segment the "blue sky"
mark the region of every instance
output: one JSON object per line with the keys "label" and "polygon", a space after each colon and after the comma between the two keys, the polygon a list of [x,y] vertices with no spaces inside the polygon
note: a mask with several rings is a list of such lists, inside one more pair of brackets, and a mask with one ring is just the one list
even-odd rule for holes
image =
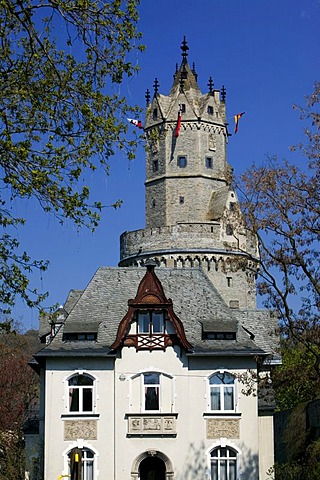
{"label": "blue sky", "polygon": [[[229,139],[228,160],[238,175],[253,163],[262,163],[268,153],[290,158],[289,146],[303,140],[303,124],[299,119],[298,113],[291,108],[293,104],[303,105],[305,96],[312,92],[314,81],[319,80],[320,0],[141,0],[139,29],[142,33],[146,51],[142,54],[137,54],[133,60],[141,68],[138,75],[123,82],[118,93],[126,96],[129,103],[145,106],[145,92],[148,87],[152,93],[155,76],[160,81],[159,93],[168,94],[172,83],[176,63],[181,63],[180,45],[185,34],[189,47],[189,64],[195,63],[199,86],[204,93],[208,90],[207,83],[211,75],[218,90],[225,84],[227,91],[227,114],[232,125],[234,114],[245,111],[245,115],[240,121],[239,132]],[[120,197],[124,201],[120,210],[107,209],[96,232],[78,231],[70,222],[62,226],[51,216],[45,215],[34,201],[16,203],[12,207],[27,217],[27,225],[19,230],[18,236],[24,249],[37,258],[50,259],[49,271],[40,274],[36,272],[32,278],[32,284],[42,291],[49,291],[50,295],[44,306],[63,303],[70,289],[81,289],[85,287],[99,266],[116,266],[119,260],[119,235],[123,232],[145,227],[144,196],[145,162],[143,149],[139,148],[136,159],[130,163],[122,153],[110,159],[110,176],[94,175],[86,180],[104,204],[111,204]],[[38,312],[29,309],[19,302],[14,311],[14,316],[26,329],[38,327]]]}

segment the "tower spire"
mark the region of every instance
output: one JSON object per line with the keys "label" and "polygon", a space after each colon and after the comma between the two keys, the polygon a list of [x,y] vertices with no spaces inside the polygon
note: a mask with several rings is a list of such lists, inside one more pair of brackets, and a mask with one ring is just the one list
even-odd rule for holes
{"label": "tower spire", "polygon": [[182,53],[183,63],[187,63],[187,59],[188,53],[189,48],[187,44],[186,37],[184,36],[182,43],[180,49],[181,47]]}

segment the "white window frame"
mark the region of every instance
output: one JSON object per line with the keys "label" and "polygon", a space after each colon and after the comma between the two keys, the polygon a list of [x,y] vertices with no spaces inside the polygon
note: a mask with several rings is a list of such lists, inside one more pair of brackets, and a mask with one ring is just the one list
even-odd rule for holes
{"label": "white window frame", "polygon": [[[208,411],[211,412],[223,414],[224,413],[237,413],[238,411],[237,385],[237,380],[234,374],[227,370],[217,370],[210,375],[207,380],[207,395],[208,401],[207,403]],[[211,384],[210,381],[214,376],[219,374],[224,375],[228,375],[232,376],[234,380],[233,384]],[[224,400],[224,390],[231,387],[233,390],[233,409],[225,409]],[[220,409],[213,409],[211,399],[211,392],[214,388],[219,390]]]}
{"label": "white window frame", "polygon": [[[61,473],[64,475],[70,475],[70,458],[69,456],[73,448],[80,448],[87,451],[91,451],[93,454],[93,475],[91,479],[96,480],[98,475],[99,475],[97,458],[98,459],[99,455],[96,449],[90,445],[88,444],[83,444],[81,443],[83,442],[78,440],[77,442],[73,442],[73,444],[69,444],[68,448],[63,452],[64,464],[64,471]],[[82,480],[88,480],[86,477],[86,472],[84,476],[82,476]]]}
{"label": "white window frame", "polygon": [[[68,414],[73,415],[84,415],[88,414],[88,415],[96,413],[96,398],[97,400],[96,388],[97,380],[95,376],[90,373],[86,371],[79,371],[74,372],[65,379],[65,387],[66,391],[65,398],[65,408]],[[92,386],[80,385],[82,386],[69,386],[69,381],[74,377],[80,375],[86,376],[93,381]],[[79,409],[75,411],[71,411],[70,406],[70,388],[75,388],[79,390]],[[83,410],[83,390],[86,388],[91,388],[92,396],[92,410]]]}
{"label": "white window frame", "polygon": [[[239,450],[233,446],[228,444],[219,444],[212,447],[208,452],[208,464],[209,476],[210,480],[220,480],[221,476],[221,471],[222,461],[226,462],[227,466],[227,480],[231,480],[230,473],[230,465],[232,461],[235,461],[236,467],[236,471],[235,476],[231,479],[238,480],[239,478],[239,470],[240,472],[239,463]],[[213,477],[212,472],[212,465],[215,458],[218,466],[217,476]],[[220,456],[221,449],[227,449],[227,456]],[[232,450],[235,454],[235,456],[230,456],[229,453]],[[213,456],[214,451],[218,452],[217,456]]]}
{"label": "white window frame", "polygon": [[[141,398],[142,410],[145,412],[161,412],[162,408],[162,379],[162,375],[160,372],[156,371],[146,371],[148,372],[144,372],[141,374],[142,386],[142,394]],[[159,408],[154,410],[150,409],[146,409],[146,391],[147,385],[150,385],[150,387],[155,386],[153,387],[158,387],[158,402]],[[145,383],[145,375],[149,375],[147,374],[155,374],[159,376],[159,382],[156,384],[149,384]]]}
{"label": "white window frame", "polygon": [[[133,375],[130,380],[129,394],[130,400],[130,406],[132,406],[132,382],[139,377],[140,379],[140,413],[152,413],[159,414],[163,412],[166,413],[171,413],[175,411],[175,377],[172,375],[151,367],[150,369],[141,371],[137,374]],[[145,410],[145,390],[144,375],[149,373],[154,373],[159,374],[159,410]],[[163,393],[164,383],[163,378],[165,377],[170,380],[170,405],[163,405],[164,397]]]}
{"label": "white window frame", "polygon": [[[138,311],[137,316],[137,333],[141,335],[162,335],[165,333],[165,329],[166,321],[165,312],[162,310],[153,309],[151,310],[142,310]],[[162,316],[162,322],[161,327],[162,325],[161,331],[154,331],[153,324],[153,315],[155,314],[161,314]],[[141,319],[143,314],[146,314],[148,321],[148,329],[147,331],[143,331],[142,327],[141,329],[142,324]]]}

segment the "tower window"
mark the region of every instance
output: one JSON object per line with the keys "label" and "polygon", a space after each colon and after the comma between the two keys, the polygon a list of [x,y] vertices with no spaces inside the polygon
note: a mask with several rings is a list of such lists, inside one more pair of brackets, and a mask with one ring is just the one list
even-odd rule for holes
{"label": "tower window", "polygon": [[153,111],[153,118],[154,120],[157,119],[158,115],[158,110],[156,107]]}
{"label": "tower window", "polygon": [[233,235],[233,226],[231,224],[227,224],[226,227],[226,235],[231,236]]}
{"label": "tower window", "polygon": [[152,166],[153,172],[154,172],[158,171],[159,167],[159,163],[158,160],[154,160]]}
{"label": "tower window", "polygon": [[177,165],[181,168],[185,168],[187,165],[187,157],[185,156],[178,156],[177,163]]}
{"label": "tower window", "polygon": [[154,198],[152,201],[152,208],[155,208],[156,204],[156,200]]}
{"label": "tower window", "polygon": [[206,156],[205,161],[206,168],[211,169],[213,168],[213,161],[212,157],[207,157]]}
{"label": "tower window", "polygon": [[186,111],[186,105],[185,104],[181,104],[180,106],[181,110],[181,113],[185,113]]}
{"label": "tower window", "polygon": [[227,277],[227,285],[228,287],[232,287],[233,284],[232,279],[233,281],[232,277]]}
{"label": "tower window", "polygon": [[230,308],[233,309],[238,309],[239,307],[239,301],[237,300],[230,300],[229,305]]}
{"label": "tower window", "polygon": [[179,202],[180,204],[184,204],[184,197],[182,196],[179,197]]}
{"label": "tower window", "polygon": [[213,106],[208,106],[207,111],[207,112],[209,115],[213,115],[214,111]]}

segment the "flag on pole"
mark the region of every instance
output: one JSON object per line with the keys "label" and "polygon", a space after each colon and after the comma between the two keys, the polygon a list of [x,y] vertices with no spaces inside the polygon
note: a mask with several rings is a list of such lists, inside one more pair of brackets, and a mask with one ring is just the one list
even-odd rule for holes
{"label": "flag on pole", "polygon": [[180,104],[179,105],[178,117],[175,132],[175,137],[176,139],[179,135],[180,130],[181,126],[182,116],[182,108]]}
{"label": "flag on pole", "polygon": [[235,125],[235,129],[234,133],[237,133],[238,130],[238,126],[239,120],[245,113],[246,112],[241,112],[243,113],[240,113],[234,116]]}
{"label": "flag on pole", "polygon": [[140,120],[133,119],[127,118],[128,122],[133,124],[134,125],[138,128],[142,129],[143,128],[142,123]]}

